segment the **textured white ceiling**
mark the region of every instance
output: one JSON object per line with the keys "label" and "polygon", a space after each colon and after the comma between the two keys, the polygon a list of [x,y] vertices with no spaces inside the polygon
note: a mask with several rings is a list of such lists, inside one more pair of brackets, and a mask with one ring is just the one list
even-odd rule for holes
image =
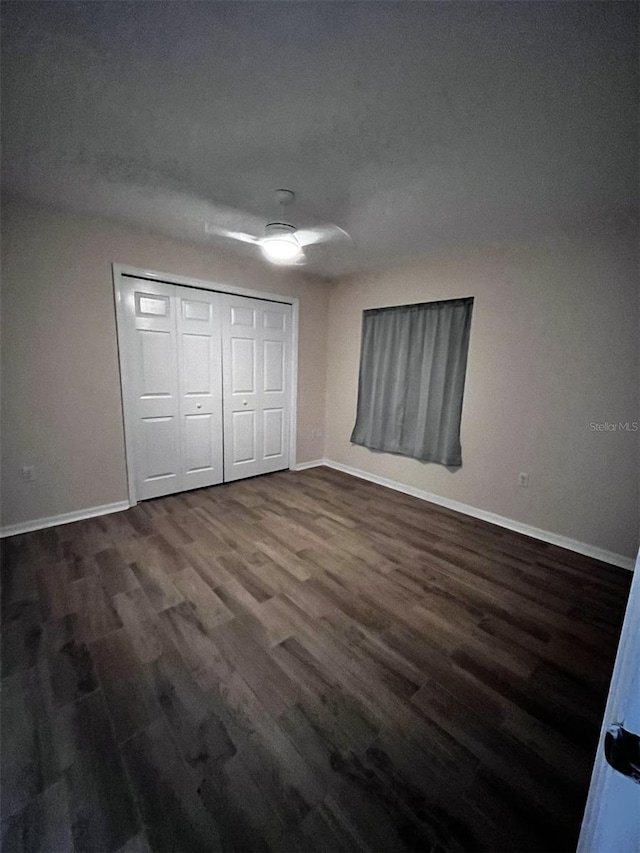
{"label": "textured white ceiling", "polygon": [[600,217],[635,217],[638,203],[637,42],[638,5],[634,3],[318,2],[128,2],[38,3],[2,3],[2,176],[5,191],[129,222],[194,241],[216,245],[204,226],[211,218],[243,231],[274,217],[273,189],[293,187],[304,210],[347,228],[356,243],[342,259],[317,248],[311,269],[326,275],[396,262],[452,243],[507,240]]}

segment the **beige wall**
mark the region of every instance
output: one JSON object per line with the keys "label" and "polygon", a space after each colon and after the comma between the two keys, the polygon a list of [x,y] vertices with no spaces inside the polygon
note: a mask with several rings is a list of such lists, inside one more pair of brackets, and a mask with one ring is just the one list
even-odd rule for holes
{"label": "beige wall", "polygon": [[[125,500],[127,491],[111,268],[113,262],[299,297],[300,303],[299,389],[297,461],[313,460],[323,455],[323,437],[313,435],[323,425],[328,295],[330,285],[294,271],[271,269],[250,259],[243,261],[195,246],[101,221],[38,208],[22,202],[3,201],[2,236],[2,526]],[[19,475],[22,465],[35,465],[38,480],[26,484]]]}
{"label": "beige wall", "polygon": [[[591,431],[590,423],[639,421],[637,248],[634,234],[604,233],[598,228],[580,238],[557,236],[535,244],[452,251],[401,268],[351,277],[334,286],[330,297],[325,453],[329,459],[623,555],[634,556],[637,548],[638,508],[638,433]],[[462,426],[463,467],[454,474],[438,465],[371,451],[349,443],[356,407],[361,315],[365,308],[467,296],[475,297]],[[530,487],[517,485],[518,472],[530,473]]]}

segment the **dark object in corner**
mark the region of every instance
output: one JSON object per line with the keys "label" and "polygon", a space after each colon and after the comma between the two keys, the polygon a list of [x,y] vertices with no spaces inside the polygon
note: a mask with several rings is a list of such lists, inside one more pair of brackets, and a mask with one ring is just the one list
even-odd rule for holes
{"label": "dark object in corner", "polygon": [[611,726],[605,737],[604,748],[606,760],[617,771],[630,778],[640,785],[640,736],[624,729],[622,724],[618,723]]}

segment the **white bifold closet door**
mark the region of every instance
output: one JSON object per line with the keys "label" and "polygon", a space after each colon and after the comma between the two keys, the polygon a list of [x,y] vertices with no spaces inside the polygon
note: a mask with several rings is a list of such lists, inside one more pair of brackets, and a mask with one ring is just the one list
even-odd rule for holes
{"label": "white bifold closet door", "polygon": [[137,497],[141,499],[156,497],[188,489],[213,485],[223,481],[221,360],[219,294],[150,281],[131,279],[127,313],[133,317],[131,365],[135,402],[135,465]]}
{"label": "white bifold closet door", "polygon": [[225,482],[289,467],[290,394],[291,372],[291,305],[221,294],[223,359],[224,463]]}
{"label": "white bifold closet door", "polygon": [[133,466],[137,499],[150,498],[288,468],[289,460],[291,364],[291,305],[135,278],[127,276],[123,290],[126,330],[121,336],[123,377],[130,391],[125,397],[127,429],[133,432],[134,459],[127,462]]}

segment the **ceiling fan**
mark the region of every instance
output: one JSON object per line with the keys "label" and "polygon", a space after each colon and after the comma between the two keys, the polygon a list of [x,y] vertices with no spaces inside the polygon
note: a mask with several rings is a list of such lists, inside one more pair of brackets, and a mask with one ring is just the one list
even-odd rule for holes
{"label": "ceiling fan", "polygon": [[286,209],[295,201],[295,193],[287,189],[278,189],[275,193],[276,200],[280,206],[279,221],[271,221],[262,226],[255,221],[255,217],[246,217],[254,220],[254,230],[258,232],[253,234],[226,228],[221,223],[207,222],[205,226],[205,232],[243,243],[255,245],[266,259],[273,263],[283,265],[305,265],[310,259],[307,247],[314,245],[328,246],[338,250],[352,245],[352,240],[346,231],[336,224],[322,223],[309,227],[299,228],[291,222],[292,217],[286,215]]}

